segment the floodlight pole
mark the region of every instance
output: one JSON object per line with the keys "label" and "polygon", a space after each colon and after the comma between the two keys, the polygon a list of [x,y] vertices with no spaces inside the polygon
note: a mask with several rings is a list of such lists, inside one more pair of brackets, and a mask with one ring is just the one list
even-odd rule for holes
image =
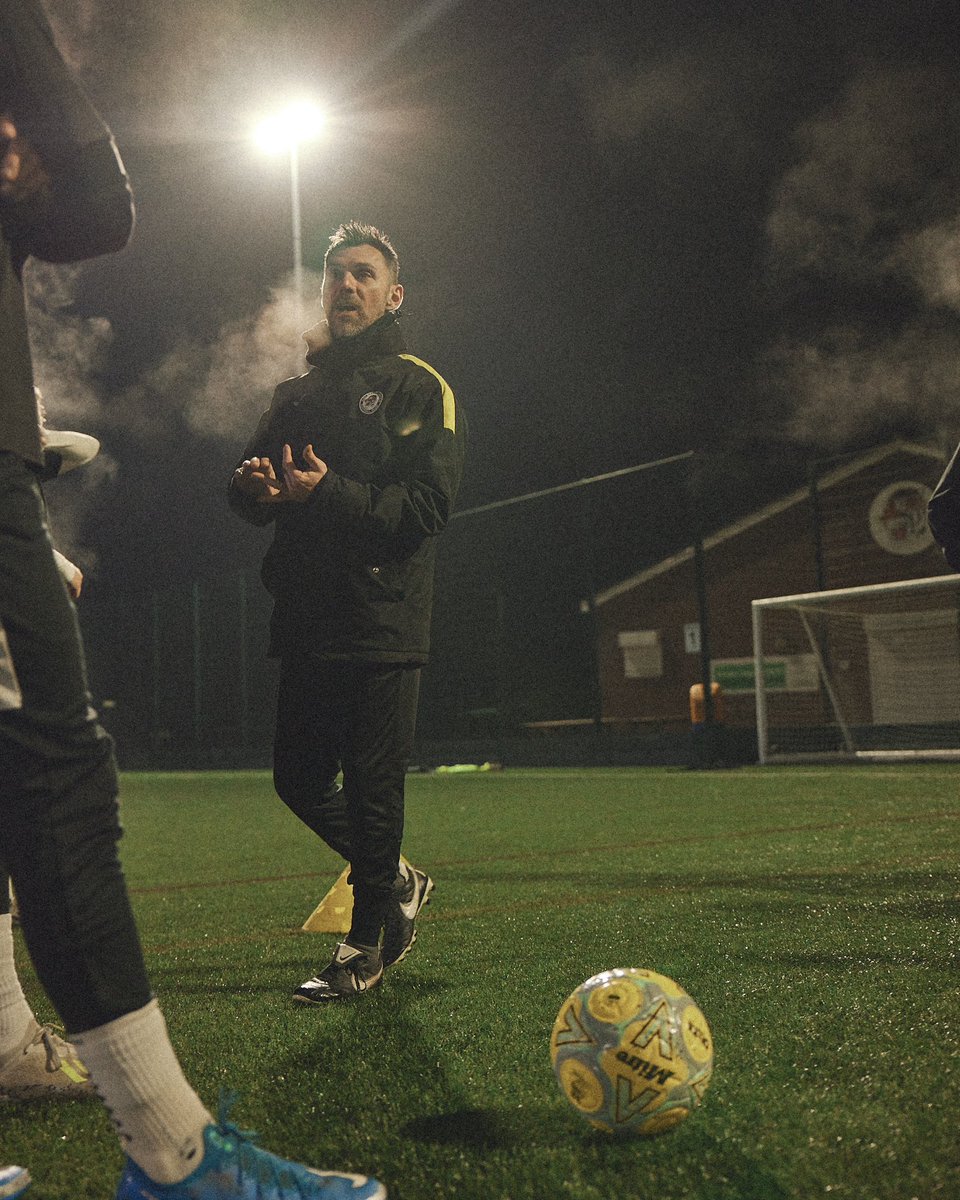
{"label": "floodlight pole", "polygon": [[300,193],[299,146],[296,138],[292,138],[290,145],[291,213],[292,219],[294,286],[297,305],[302,312],[304,304],[303,283],[302,236]]}
{"label": "floodlight pole", "polygon": [[304,281],[300,181],[300,144],[311,140],[320,132],[324,119],[323,114],[313,105],[307,102],[289,105],[286,110],[262,121],[254,132],[258,143],[267,153],[287,149],[289,160],[294,288],[298,310],[298,318],[302,318],[304,303]]}

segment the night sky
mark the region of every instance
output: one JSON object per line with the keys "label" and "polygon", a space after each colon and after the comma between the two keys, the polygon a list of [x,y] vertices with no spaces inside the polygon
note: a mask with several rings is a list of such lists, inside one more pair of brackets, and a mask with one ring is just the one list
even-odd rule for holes
{"label": "night sky", "polygon": [[[115,133],[138,199],[138,231],[126,252],[73,270],[34,269],[30,278],[38,375],[53,423],[100,435],[105,451],[97,466],[48,489],[60,542],[89,568],[88,638],[95,661],[108,636],[90,625],[123,588],[163,589],[256,569],[264,538],[225,511],[224,482],[277,379],[299,369],[290,287],[291,235],[288,161],[264,158],[249,139],[255,121],[302,95],[331,112],[328,135],[301,152],[301,187],[308,302],[316,298],[325,239],[340,220],[356,216],[385,227],[398,247],[407,294],[402,313],[410,347],[447,377],[471,418],[470,462],[461,508],[689,450],[701,452],[704,524],[711,529],[803,481],[809,463],[901,435],[949,447],[960,435],[960,75],[955,3],[641,3],[565,4],[252,0],[48,0],[59,41]],[[476,571],[506,598],[508,626],[560,627],[578,596],[632,572],[686,543],[690,523],[681,473],[667,470],[555,505],[531,503],[499,526],[460,520],[444,604],[456,606],[458,580],[477,605]]]}

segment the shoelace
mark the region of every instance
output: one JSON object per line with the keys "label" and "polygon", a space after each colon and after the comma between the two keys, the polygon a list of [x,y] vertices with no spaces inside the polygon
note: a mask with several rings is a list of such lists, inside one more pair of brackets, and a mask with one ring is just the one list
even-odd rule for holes
{"label": "shoelace", "polygon": [[52,1026],[46,1024],[39,1027],[37,1033],[27,1048],[42,1043],[46,1052],[47,1062],[46,1069],[51,1073],[61,1070],[62,1060],[54,1040],[58,1036]]}
{"label": "shoelace", "polygon": [[319,987],[330,984],[338,972],[345,971],[353,977],[356,991],[362,991],[366,987],[362,975],[362,958],[358,956],[344,962],[332,961],[308,982]]}
{"label": "shoelace", "polygon": [[282,1198],[305,1200],[309,1195],[301,1185],[300,1173],[292,1163],[279,1159],[256,1145],[259,1136],[256,1131],[242,1129],[228,1119],[230,1111],[237,1101],[238,1093],[227,1090],[221,1090],[218,1107],[216,1137],[227,1151],[236,1150],[238,1166],[238,1183],[242,1186],[245,1181],[251,1179],[256,1183],[258,1197],[266,1190]]}

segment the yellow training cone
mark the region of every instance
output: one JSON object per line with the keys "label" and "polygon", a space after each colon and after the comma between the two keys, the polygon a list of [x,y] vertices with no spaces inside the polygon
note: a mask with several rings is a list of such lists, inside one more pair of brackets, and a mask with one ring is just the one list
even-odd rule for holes
{"label": "yellow training cone", "polygon": [[[342,872],[333,885],[304,923],[301,930],[308,932],[329,933],[346,933],[350,931],[353,902],[353,890],[347,881],[350,869],[348,865]],[[406,859],[401,858],[402,862],[409,866]]]}
{"label": "yellow training cone", "polygon": [[342,872],[335,882],[302,926],[303,931],[323,933],[346,933],[350,930],[353,902],[353,890],[347,881],[350,869],[348,865]]}

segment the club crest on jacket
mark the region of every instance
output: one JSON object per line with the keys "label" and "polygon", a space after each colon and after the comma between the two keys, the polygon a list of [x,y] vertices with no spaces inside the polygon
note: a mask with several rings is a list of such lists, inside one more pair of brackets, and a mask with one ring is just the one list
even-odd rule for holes
{"label": "club crest on jacket", "polygon": [[366,415],[369,415],[377,411],[383,402],[383,393],[376,391],[371,391],[364,394],[359,400],[358,404],[360,411]]}

